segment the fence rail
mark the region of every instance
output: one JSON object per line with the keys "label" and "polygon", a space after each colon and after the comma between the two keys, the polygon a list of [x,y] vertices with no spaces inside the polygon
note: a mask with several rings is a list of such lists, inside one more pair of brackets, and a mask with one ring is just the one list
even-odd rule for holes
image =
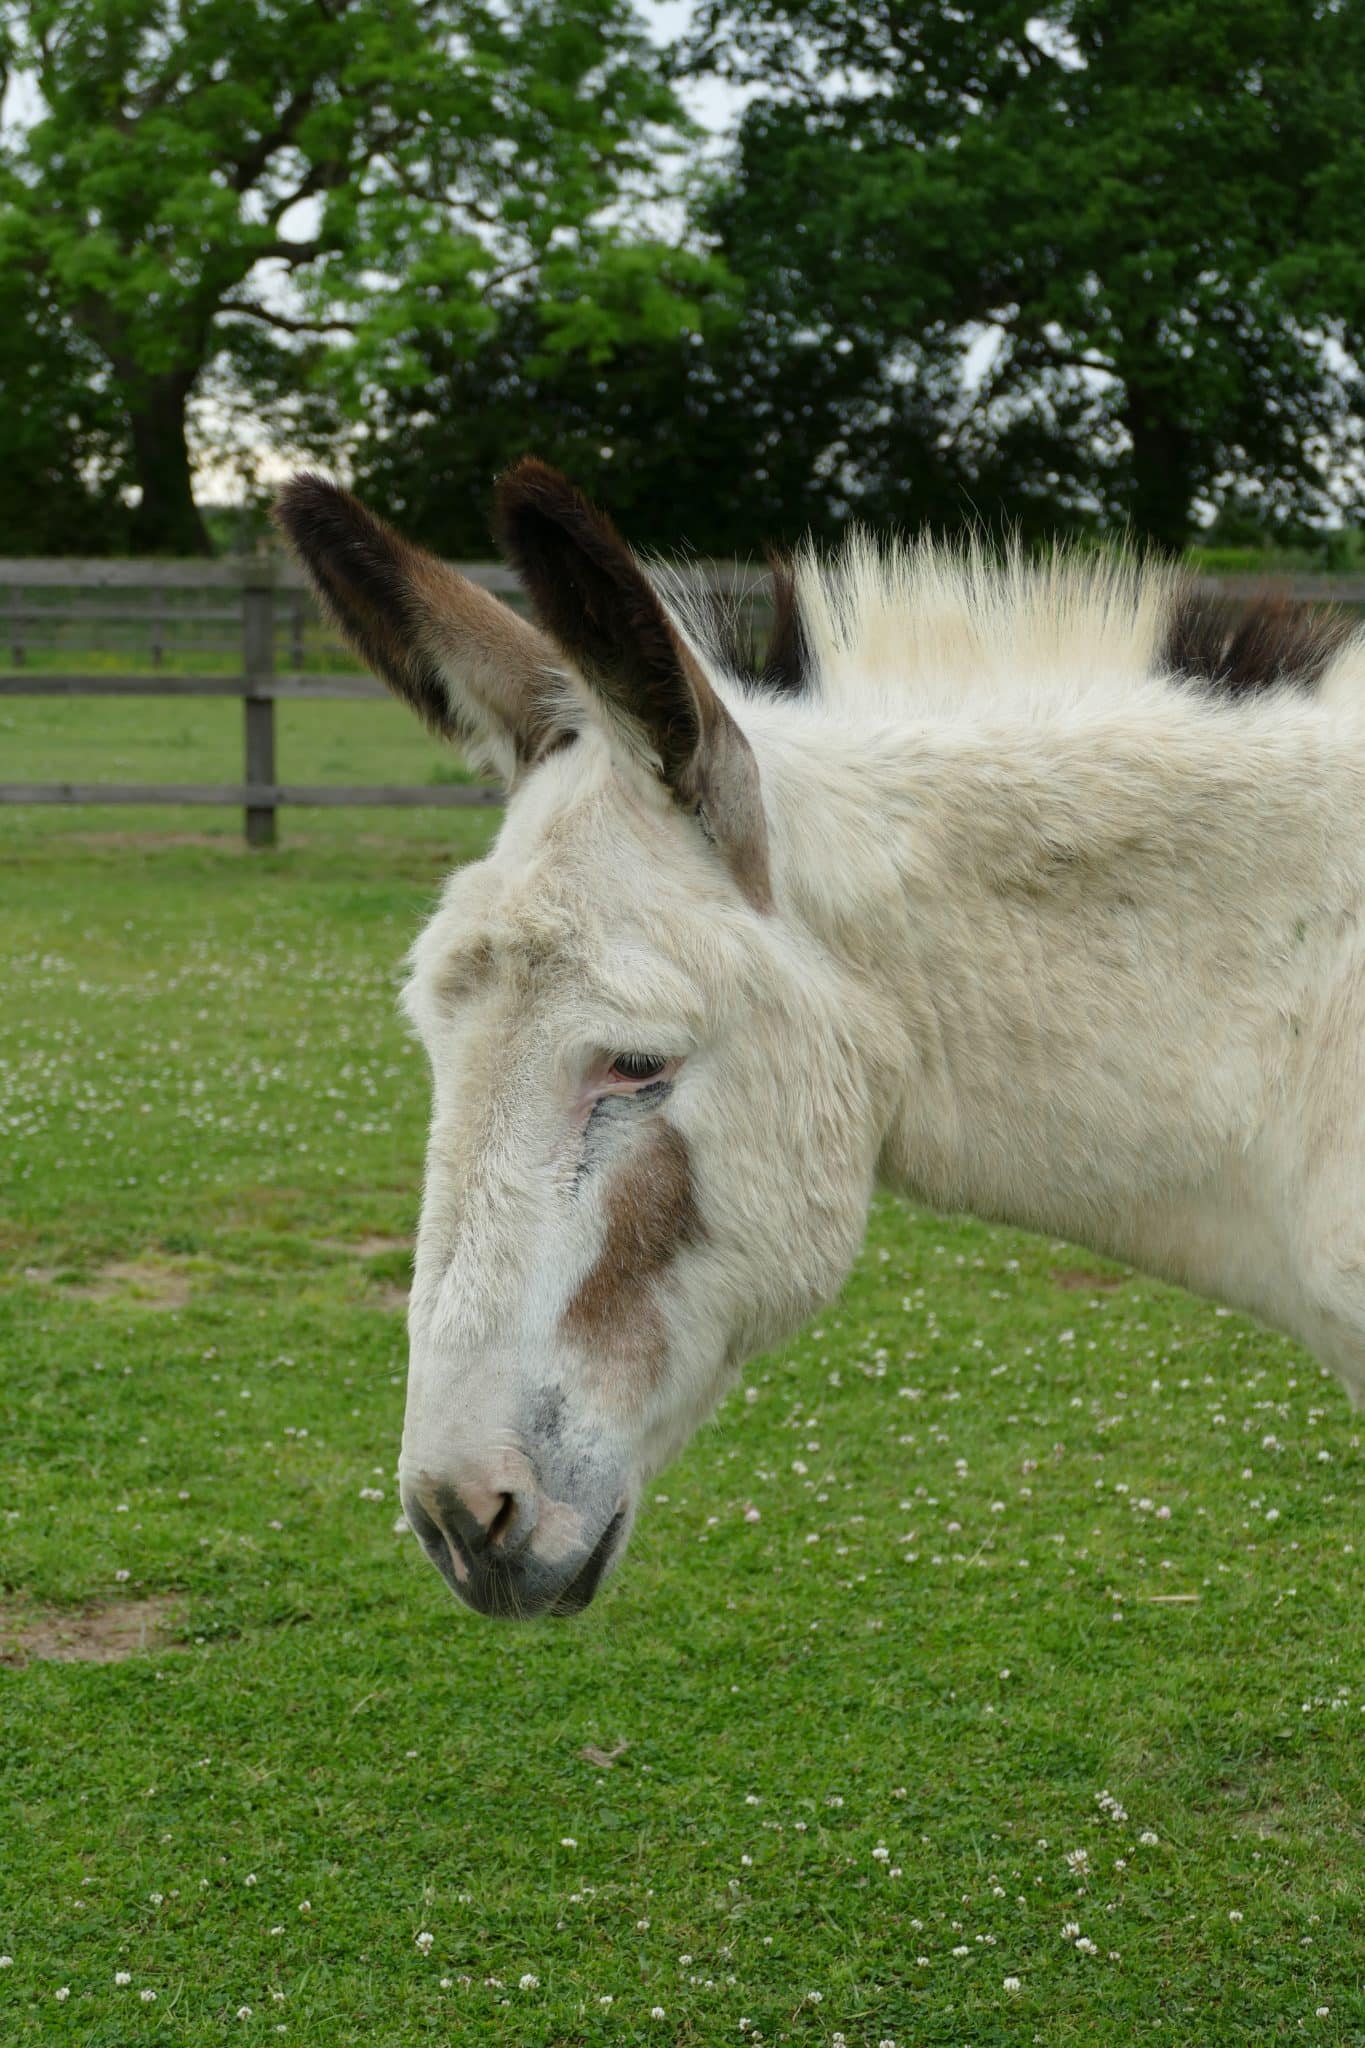
{"label": "fence rail", "polygon": [[[226,561],[149,561],[0,558],[0,615],[10,647],[11,669],[0,673],[0,696],[238,698],[243,704],[243,777],[235,784],[0,783],[0,804],[164,804],[241,806],[248,844],[267,847],[277,840],[277,813],[283,806],[474,806],[500,803],[502,791],[483,784],[387,785],[302,785],[279,780],[276,765],[276,702],[383,699],[384,688],[363,674],[302,672],[311,601],[304,572],[289,559],[264,557]],[[145,629],[152,670],[138,673],[34,672],[27,667],[33,625],[126,624]],[[182,627],[232,624],[238,627],[241,670],[209,675],[178,673],[166,667],[167,635]],[[768,591],[764,572],[744,563],[705,560],[686,571],[689,579],[739,604],[764,604]],[[1365,606],[1365,577],[1291,574],[1272,579],[1275,588],[1302,600]],[[455,563],[468,579],[506,598],[520,594],[517,576],[503,564]],[[1265,578],[1232,576],[1204,582],[1234,597],[1265,589]],[[281,628],[288,632],[292,667],[282,674],[276,670],[276,647]],[[193,603],[196,595],[234,592],[236,602]],[[46,602],[34,602],[34,593],[54,593]]]}

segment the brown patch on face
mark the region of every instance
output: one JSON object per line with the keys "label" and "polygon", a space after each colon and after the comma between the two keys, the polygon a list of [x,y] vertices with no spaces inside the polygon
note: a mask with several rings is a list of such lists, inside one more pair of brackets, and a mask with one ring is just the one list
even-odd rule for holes
{"label": "brown patch on face", "polygon": [[704,1237],[704,1226],[696,1204],[688,1144],[676,1127],[660,1119],[607,1192],[607,1231],[597,1259],[568,1305],[561,1323],[564,1333],[604,1363],[619,1383],[642,1395],[657,1386],[666,1355],[666,1335],[654,1287],[683,1249]]}
{"label": "brown patch on face", "polygon": [[1186,587],[1176,596],[1158,657],[1164,672],[1202,685],[1217,694],[1235,698],[1286,685],[1310,692],[1352,632],[1349,623],[1334,611],[1303,604],[1271,591],[1246,602]]}

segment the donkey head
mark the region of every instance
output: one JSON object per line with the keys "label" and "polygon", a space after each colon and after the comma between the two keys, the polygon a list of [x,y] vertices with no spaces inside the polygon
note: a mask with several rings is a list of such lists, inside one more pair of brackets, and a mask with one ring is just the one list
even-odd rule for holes
{"label": "donkey head", "polygon": [[436,729],[500,770],[509,787],[504,824],[490,856],[456,872],[414,951],[405,1004],[431,1060],[434,1100],[410,1314],[410,1366],[400,1477],[407,1518],[457,1595],[482,1612],[517,1615],[581,1610],[623,1550],[644,1482],[686,1442],[744,1356],[791,1330],[838,1285],[861,1235],[875,1152],[872,1121],[831,966],[782,901],[779,835],[770,835],[757,759],[737,719],[744,695],[691,641],[610,523],[556,472],[528,459],[498,485],[496,533],[528,589],[535,625],[408,543],[332,484],[302,476],[283,494],[278,517],[340,628],[371,666]]}

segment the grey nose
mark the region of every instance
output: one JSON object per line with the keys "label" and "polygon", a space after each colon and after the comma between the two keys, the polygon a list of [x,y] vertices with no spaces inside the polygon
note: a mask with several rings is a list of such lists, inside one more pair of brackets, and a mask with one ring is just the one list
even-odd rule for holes
{"label": "grey nose", "polygon": [[497,1492],[467,1485],[457,1492],[451,1485],[426,1483],[402,1489],[404,1514],[429,1556],[458,1598],[477,1611],[494,1617],[527,1618],[549,1612],[568,1614],[582,1610],[592,1598],[613,1551],[625,1518],[618,1509],[592,1547],[552,1561],[534,1556],[531,1542],[539,1519],[540,1495],[533,1482]]}

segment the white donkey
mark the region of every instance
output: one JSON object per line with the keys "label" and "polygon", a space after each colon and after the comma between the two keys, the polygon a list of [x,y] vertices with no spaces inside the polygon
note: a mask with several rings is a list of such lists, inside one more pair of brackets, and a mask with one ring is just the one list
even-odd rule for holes
{"label": "white donkey", "polygon": [[706,613],[638,562],[607,521],[557,472],[527,459],[499,483],[496,527],[539,621],[530,625],[321,480],[302,476],[284,493],[279,517],[344,634],[402,698],[507,779],[506,817],[491,855],[455,873],[414,951],[406,1005],[430,1057],[435,1094],[413,1288],[401,1492],[410,1522],[457,1595],[484,1613],[578,1611],[621,1555],[644,1483],[684,1445],[746,1357],[792,1333],[845,1279],[878,1180],[929,1204],[1065,1236],[1249,1311],[1297,1337],[1365,1395],[1365,648],[1329,622],[1270,604],[1242,620],[1193,598],[1166,572],[1086,559],[993,566],[973,554],[853,545],[831,566],[807,557],[777,582],[777,628],[764,672],[743,676]]}

